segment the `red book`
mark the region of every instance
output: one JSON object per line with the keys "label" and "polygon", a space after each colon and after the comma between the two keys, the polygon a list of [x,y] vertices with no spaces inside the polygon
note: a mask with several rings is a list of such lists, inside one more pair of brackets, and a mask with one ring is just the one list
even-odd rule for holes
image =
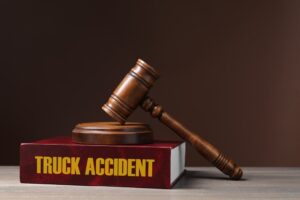
{"label": "red book", "polygon": [[185,161],[185,142],[154,142],[153,144],[135,145],[93,145],[77,144],[72,142],[71,137],[57,137],[50,139],[42,140],[30,143],[22,143],[20,147],[20,182],[25,183],[62,184],[78,185],[101,186],[119,186],[132,187],[155,188],[171,188],[172,186],[184,171]]}

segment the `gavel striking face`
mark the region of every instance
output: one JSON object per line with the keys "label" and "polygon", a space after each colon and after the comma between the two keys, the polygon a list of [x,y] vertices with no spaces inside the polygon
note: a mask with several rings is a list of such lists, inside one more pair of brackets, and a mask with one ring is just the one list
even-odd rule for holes
{"label": "gavel striking face", "polygon": [[124,124],[129,116],[139,105],[146,111],[151,113],[152,117],[157,118],[164,124],[175,132],[179,136],[193,145],[199,153],[224,173],[228,175],[233,179],[240,179],[243,173],[240,167],[233,162],[233,160],[227,158],[215,147],[197,134],[194,133],[189,130],[169,114],[164,111],[162,107],[154,102],[147,94],[150,89],[159,76],[158,72],[152,67],[142,60],[138,59],[137,63],[125,77],[115,90],[108,100],[106,104],[103,105],[102,109],[110,116],[122,124]]}

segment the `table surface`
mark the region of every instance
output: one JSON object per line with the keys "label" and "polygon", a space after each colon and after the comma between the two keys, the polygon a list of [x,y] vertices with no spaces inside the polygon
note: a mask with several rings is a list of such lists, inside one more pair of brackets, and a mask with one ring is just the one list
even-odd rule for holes
{"label": "table surface", "polygon": [[300,199],[300,168],[243,168],[244,172],[244,179],[240,181],[235,181],[229,180],[216,169],[211,167],[194,167],[186,168],[187,172],[172,189],[154,189],[136,188],[116,187],[94,186],[80,186],[58,185],[34,184],[21,184],[19,181],[19,167],[15,166],[0,166],[0,199],[7,200],[14,199],[28,199],[32,200],[39,199],[70,199],[74,200],[79,199],[109,199],[117,200],[130,199],[132,200],[139,199],[145,200],[150,199],[175,199],[183,199],[187,200],[192,199],[263,199]]}

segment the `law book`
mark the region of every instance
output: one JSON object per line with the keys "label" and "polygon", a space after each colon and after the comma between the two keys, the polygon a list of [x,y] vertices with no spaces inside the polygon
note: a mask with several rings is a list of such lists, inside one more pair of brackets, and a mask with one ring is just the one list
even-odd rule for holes
{"label": "law book", "polygon": [[171,188],[184,172],[185,162],[185,142],[156,141],[150,144],[136,145],[90,145],[73,143],[71,137],[62,136],[28,143],[22,143],[20,146],[20,183],[58,184],[76,185],[99,186],[117,186],[130,187],[153,188]]}

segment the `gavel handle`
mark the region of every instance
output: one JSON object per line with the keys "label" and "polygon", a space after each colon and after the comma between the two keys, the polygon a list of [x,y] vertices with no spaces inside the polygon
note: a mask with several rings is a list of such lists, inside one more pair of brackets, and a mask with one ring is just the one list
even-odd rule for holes
{"label": "gavel handle", "polygon": [[154,102],[150,97],[146,97],[141,105],[144,110],[151,113],[152,117],[157,118],[168,127],[180,136],[180,137],[189,142],[196,148],[198,152],[215,166],[225,174],[229,175],[231,179],[237,180],[241,178],[243,173],[241,169],[238,165],[234,163],[234,161],[226,157],[215,147],[197,134],[194,133],[189,130],[170,115],[164,111],[162,107]]}

